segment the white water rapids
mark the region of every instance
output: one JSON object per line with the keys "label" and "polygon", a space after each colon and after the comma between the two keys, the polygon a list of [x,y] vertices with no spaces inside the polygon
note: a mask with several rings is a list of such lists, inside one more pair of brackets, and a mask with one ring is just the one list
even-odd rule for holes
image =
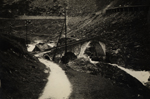
{"label": "white water rapids", "polygon": [[85,43],[81,46],[80,55],[79,53],[78,58],[85,57],[83,58],[87,58],[87,57],[84,53],[86,49],[90,47],[89,44],[92,42],[90,41]]}
{"label": "white water rapids", "polygon": [[[59,65],[56,64],[51,61],[46,60],[42,58],[39,58],[39,61],[44,64],[49,68],[50,68],[51,71],[49,76],[48,79],[47,77],[48,81],[42,93],[41,92],[41,97],[40,95],[39,99],[68,99],[72,91],[72,87],[71,84],[68,79],[65,73],[59,66]],[[33,50],[36,44],[37,44],[41,41],[37,42],[39,41],[36,42],[28,45],[28,49],[27,49],[29,52]],[[39,54],[34,55],[37,57],[38,57],[42,56]]]}
{"label": "white water rapids", "polygon": [[129,74],[133,77],[140,81],[144,86],[147,81],[148,83],[148,79],[150,76],[150,71],[136,71],[131,69],[127,69],[117,65],[118,64],[111,64],[109,65],[116,66],[122,70]]}
{"label": "white water rapids", "polygon": [[[51,69],[50,76],[48,77],[48,81],[39,99],[68,99],[72,91],[72,88],[70,83],[64,71],[56,64],[50,61],[40,58],[39,57],[40,62],[44,64]],[[148,83],[148,79],[150,75],[150,72],[148,71],[137,71],[129,69],[124,68],[115,64],[111,64],[112,66],[116,66],[122,70],[126,72],[130,75],[134,77],[140,81],[144,86],[147,81]],[[78,59],[80,57],[88,58],[87,59],[93,64],[98,62],[92,61],[88,56],[87,57],[84,53],[87,47],[88,49],[90,42],[90,41],[86,43],[81,47],[80,55],[79,53]],[[35,47],[35,44],[30,44],[29,48],[28,46],[28,51],[32,51],[30,50],[34,48],[32,47]],[[37,54],[36,56],[38,56]]]}
{"label": "white water rapids", "polygon": [[30,44],[28,44],[27,52],[28,50],[28,52],[32,52],[35,47],[36,44],[43,42],[42,40],[35,40],[34,43]]}
{"label": "white water rapids", "polygon": [[[138,80],[144,85],[145,85],[146,81],[147,83],[150,76],[150,71],[137,71],[130,69],[124,68],[120,66],[119,66],[116,64],[109,64],[112,66],[116,66],[130,75]],[[80,53],[78,56],[78,58],[81,57],[83,57],[90,61],[90,62],[94,64],[99,62],[95,61],[92,61],[89,57],[84,54],[84,53],[87,47],[88,49],[89,47],[90,42],[91,41],[87,42],[86,43],[82,45]],[[99,42],[102,47],[103,51],[106,52],[105,49],[106,49],[104,45],[105,44],[103,44],[100,42]]]}
{"label": "white water rapids", "polygon": [[40,59],[40,63],[41,62],[51,69],[50,76],[48,77],[48,81],[40,98],[38,99],[68,99],[70,94],[71,94],[72,90],[71,84],[70,83],[64,71],[56,64],[50,61],[40,58],[39,61]]}
{"label": "white water rapids", "polygon": [[[43,43],[43,41],[41,40],[34,40],[34,42],[30,44],[28,44],[28,48],[27,49],[28,52],[32,52],[36,45],[36,44]],[[52,47],[56,46],[54,42],[52,43],[45,43],[49,46]]]}

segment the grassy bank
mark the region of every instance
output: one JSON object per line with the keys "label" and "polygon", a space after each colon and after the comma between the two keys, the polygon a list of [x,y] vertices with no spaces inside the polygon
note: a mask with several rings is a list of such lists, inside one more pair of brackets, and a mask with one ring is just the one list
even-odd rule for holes
{"label": "grassy bank", "polygon": [[67,65],[60,64],[61,67],[66,71],[66,75],[67,75],[73,87],[73,91],[69,99],[149,99],[150,95],[149,94],[150,90],[141,84],[139,81],[127,74],[123,71],[115,67],[101,63],[102,64],[97,64],[98,68],[101,70],[98,74],[94,75],[86,73],[83,73],[79,71],[76,71],[68,67],[65,66]]}
{"label": "grassy bank", "polygon": [[38,99],[39,96],[47,81],[46,78],[49,75],[44,73],[45,67],[46,69],[45,65],[41,64],[36,58],[29,54],[28,53],[25,47],[25,43],[23,39],[20,39],[16,37],[0,34],[0,46],[1,44],[0,51],[0,71],[1,89],[0,87],[1,95],[2,99]]}

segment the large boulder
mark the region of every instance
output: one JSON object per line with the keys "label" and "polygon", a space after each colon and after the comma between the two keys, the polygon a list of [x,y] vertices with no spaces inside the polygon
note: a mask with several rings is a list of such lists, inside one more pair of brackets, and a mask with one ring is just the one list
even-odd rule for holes
{"label": "large boulder", "polygon": [[77,71],[82,72],[93,74],[98,74],[99,72],[99,68],[93,64],[91,63],[90,62],[90,61],[85,58],[81,57],[82,58],[79,58],[69,62],[67,65],[68,67],[72,68],[72,69]]}
{"label": "large boulder", "polygon": [[44,43],[38,43],[35,47],[33,51],[35,52],[36,51],[44,51],[51,48],[48,44]]}
{"label": "large boulder", "polygon": [[67,64],[68,62],[73,60],[77,58],[77,57],[74,53],[70,52],[69,52],[65,53],[65,54],[62,58],[62,60],[61,58],[62,63]]}

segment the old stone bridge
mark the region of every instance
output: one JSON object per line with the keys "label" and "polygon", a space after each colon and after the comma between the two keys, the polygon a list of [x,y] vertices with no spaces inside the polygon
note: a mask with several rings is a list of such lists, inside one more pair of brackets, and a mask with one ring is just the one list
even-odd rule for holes
{"label": "old stone bridge", "polygon": [[51,60],[53,60],[53,58],[61,58],[63,55],[64,57],[64,55],[66,48],[67,47],[67,52],[75,53],[73,54],[76,55],[78,57],[86,57],[91,56],[101,58],[105,58],[106,54],[106,46],[104,42],[105,41],[100,40],[100,38],[98,36],[96,37],[87,38],[73,42],[67,42],[67,45],[66,47],[63,43],[63,45],[55,47],[39,53],[40,54],[45,58]]}

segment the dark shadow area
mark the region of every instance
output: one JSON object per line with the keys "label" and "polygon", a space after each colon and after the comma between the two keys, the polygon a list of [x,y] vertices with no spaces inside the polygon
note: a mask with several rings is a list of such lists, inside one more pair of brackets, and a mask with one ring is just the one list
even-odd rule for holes
{"label": "dark shadow area", "polygon": [[77,57],[74,53],[70,52],[69,52],[65,53],[65,54],[62,58],[61,60],[63,64],[67,64],[68,62],[77,58]]}
{"label": "dark shadow area", "polygon": [[49,56],[44,56],[45,59],[50,60]]}

